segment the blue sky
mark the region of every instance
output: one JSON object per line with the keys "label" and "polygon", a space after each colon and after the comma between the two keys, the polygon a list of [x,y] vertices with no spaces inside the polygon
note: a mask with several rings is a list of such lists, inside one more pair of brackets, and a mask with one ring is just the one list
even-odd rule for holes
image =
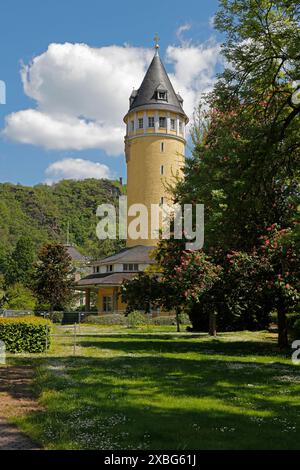
{"label": "blue sky", "polygon": [[[0,105],[0,181],[31,185],[46,181],[51,182],[64,177],[107,176],[113,177],[126,176],[126,171],[122,146],[124,132],[122,118],[133,86],[138,87],[151,57],[154,32],[158,32],[160,39],[160,53],[173,82],[183,96],[189,114],[202,93],[212,86],[215,73],[222,65],[218,56],[219,38],[210,23],[217,8],[218,1],[208,0],[183,2],[178,0],[144,3],[140,1],[60,0],[25,0],[1,0],[0,59],[0,80],[5,81],[7,89],[6,105]],[[23,84],[20,73],[23,64],[28,67],[24,71]]]}

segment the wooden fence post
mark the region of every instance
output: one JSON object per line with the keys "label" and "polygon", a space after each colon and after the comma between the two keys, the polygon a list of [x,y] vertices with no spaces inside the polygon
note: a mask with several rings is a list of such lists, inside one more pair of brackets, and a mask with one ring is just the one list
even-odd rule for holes
{"label": "wooden fence post", "polygon": [[75,357],[76,353],[76,332],[77,334],[76,327],[76,323],[74,323],[74,335],[73,350],[73,354]]}

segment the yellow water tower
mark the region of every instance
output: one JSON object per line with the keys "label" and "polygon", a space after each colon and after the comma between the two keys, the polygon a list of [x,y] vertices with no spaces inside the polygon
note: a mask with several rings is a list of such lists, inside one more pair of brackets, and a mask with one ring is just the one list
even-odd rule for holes
{"label": "yellow water tower", "polygon": [[[151,205],[159,205],[171,203],[168,186],[174,184],[176,177],[181,177],[184,163],[185,147],[185,129],[188,119],[182,107],[183,101],[180,95],[175,92],[158,53],[159,46],[156,41],[155,48],[155,54],[141,85],[139,89],[133,91],[130,97],[129,111],[123,119],[126,124],[125,151],[127,166],[127,186],[128,208],[134,204],[142,204],[146,206],[149,215],[148,224],[148,234],[147,238],[132,239],[129,234],[127,238],[127,246],[131,247],[137,245],[154,246],[158,241],[151,238],[150,222]],[[128,224],[135,218],[128,217]]]}

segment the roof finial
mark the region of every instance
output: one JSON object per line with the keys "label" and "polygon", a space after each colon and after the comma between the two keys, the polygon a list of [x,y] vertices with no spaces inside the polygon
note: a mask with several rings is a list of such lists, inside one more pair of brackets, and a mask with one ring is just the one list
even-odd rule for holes
{"label": "roof finial", "polygon": [[160,46],[159,46],[158,42],[159,40],[158,33],[155,33],[154,40],[155,45],[154,46],[156,53],[157,54],[158,54],[158,50]]}

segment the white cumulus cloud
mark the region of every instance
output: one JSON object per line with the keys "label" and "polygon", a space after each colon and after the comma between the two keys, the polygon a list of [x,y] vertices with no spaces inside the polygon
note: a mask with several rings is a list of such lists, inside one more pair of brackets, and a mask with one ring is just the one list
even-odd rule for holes
{"label": "white cumulus cloud", "polygon": [[106,165],[91,161],[78,158],[65,158],[65,159],[57,161],[49,165],[45,172],[47,177],[46,182],[47,184],[51,184],[58,180],[67,179],[71,179],[80,180],[88,178],[97,178],[95,179],[109,178],[112,176],[109,169]]}
{"label": "white cumulus cloud", "polygon": [[120,136],[124,131],[123,127],[118,127],[111,124],[106,125],[93,121],[89,121],[83,118],[77,118],[68,114],[64,115],[54,115],[32,109],[29,109],[10,114],[6,119],[6,128],[4,133],[12,139],[22,143],[38,145],[47,149],[60,149],[64,150],[68,149],[79,150],[95,148],[102,148],[107,151],[110,155],[120,155]]}
{"label": "white cumulus cloud", "polygon": [[[153,55],[153,50],[126,46],[112,46],[93,48],[85,44],[54,44],[49,45],[48,50],[36,57],[27,65],[23,65],[21,75],[25,94],[36,102],[33,108],[14,112],[6,117],[6,124],[2,134],[8,138],[18,142],[35,145],[48,149],[67,150],[102,149],[109,155],[120,155],[123,151],[124,128],[123,117],[127,113],[131,90],[139,87]],[[174,67],[170,76],[176,92],[180,92],[184,100],[184,108],[190,118],[202,92],[211,88],[214,81],[215,72],[219,59],[219,45],[211,41],[198,45],[183,42],[180,47],[168,46],[165,59]],[[179,35],[191,27],[187,24],[181,27]]]}
{"label": "white cumulus cloud", "polygon": [[214,83],[217,66],[221,63],[220,52],[220,45],[212,39],[205,44],[197,45],[188,44],[181,47],[168,46],[166,53],[166,60],[173,65],[174,72],[169,74],[171,80],[176,92],[180,92],[184,100],[184,109],[188,116],[191,117],[195,108],[199,102],[202,94],[210,91]]}

